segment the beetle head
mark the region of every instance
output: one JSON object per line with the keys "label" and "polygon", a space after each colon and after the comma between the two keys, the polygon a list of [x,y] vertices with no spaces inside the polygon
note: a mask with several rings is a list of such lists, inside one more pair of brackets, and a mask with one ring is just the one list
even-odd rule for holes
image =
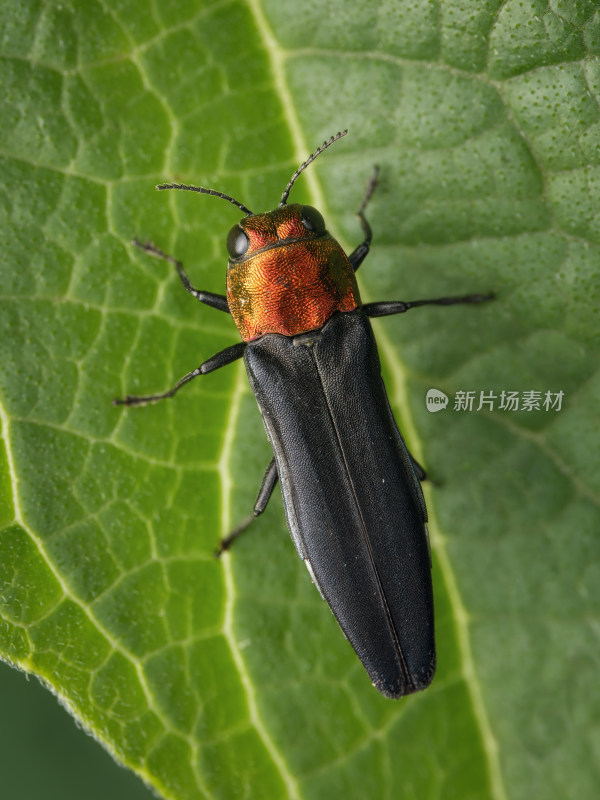
{"label": "beetle head", "polygon": [[319,211],[311,206],[298,204],[282,205],[270,212],[245,217],[231,229],[227,241],[227,248],[231,262],[238,263],[266,250],[281,246],[314,239],[327,235],[325,223]]}

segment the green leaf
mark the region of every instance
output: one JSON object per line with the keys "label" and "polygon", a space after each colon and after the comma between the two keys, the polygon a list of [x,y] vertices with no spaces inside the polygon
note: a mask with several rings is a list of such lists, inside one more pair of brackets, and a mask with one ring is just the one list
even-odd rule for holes
{"label": "green leaf", "polygon": [[[0,652],[6,661],[40,677],[93,736],[166,798],[466,798],[596,797],[598,781],[597,620],[599,608],[598,312],[600,297],[600,16],[599,3],[568,0],[325,3],[185,2],[8,0],[0,10],[2,217],[0,528]],[[439,668],[431,689],[396,703],[378,696],[294,552],[278,497],[231,553],[218,562],[212,556],[217,539],[246,517],[270,454],[260,419],[240,364],[195,381],[171,401],[138,409],[115,409],[112,397],[165,390],[204,359],[239,339],[230,318],[197,304],[184,292],[171,266],[131,249],[130,238],[150,239],[186,264],[195,286],[223,293],[226,235],[239,216],[230,204],[189,193],[155,193],[161,180],[201,183],[229,193],[256,210],[273,208],[294,168],[323,140],[346,126],[351,134],[321,157],[294,186],[294,200],[316,204],[348,250],[361,239],[355,213],[374,162],[381,166],[381,183],[369,209],[375,245],[358,275],[364,299],[411,299],[496,290],[496,301],[485,306],[417,310],[376,324],[390,398],[412,448],[435,480],[426,491],[431,515]],[[562,410],[499,410],[501,391],[564,392]],[[476,392],[474,410],[428,414],[424,400],[428,388]],[[476,410],[480,391],[497,394],[496,408]]]}

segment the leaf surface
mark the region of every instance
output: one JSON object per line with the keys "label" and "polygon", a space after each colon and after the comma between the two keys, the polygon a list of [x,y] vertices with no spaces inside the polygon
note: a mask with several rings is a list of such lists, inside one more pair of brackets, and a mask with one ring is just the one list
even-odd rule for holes
{"label": "leaf surface", "polygon": [[[0,117],[3,232],[0,359],[0,652],[6,661],[40,677],[94,736],[166,798],[467,798],[594,797],[598,783],[597,621],[599,600],[598,317],[600,294],[600,13],[596,2],[465,0],[379,3],[183,2],[149,5],[138,0],[47,3],[12,1],[1,6]],[[239,216],[234,207],[213,198],[153,191],[162,180],[204,184],[232,195],[257,211],[274,207],[293,170],[322,141],[345,126],[351,133],[308,170],[293,188],[293,201],[316,204],[348,251],[361,239],[355,213],[374,162],[382,178],[369,210],[375,245],[358,275],[364,300],[413,299],[496,290],[496,301],[484,306],[417,310],[376,324],[390,398],[410,447],[429,470],[439,670],[431,690],[396,703],[378,696],[293,551],[278,496],[230,555],[214,561],[215,542],[247,515],[271,453],[241,364],[196,380],[170,401],[138,409],[115,409],[112,397],[165,390],[190,369],[239,338],[229,317],[197,304],[184,292],[172,268],[130,248],[130,238],[149,239],[184,262],[196,287],[224,292],[225,236]],[[562,410],[500,410],[501,392],[563,392]],[[424,400],[427,389],[474,393],[474,410],[428,414]]]}

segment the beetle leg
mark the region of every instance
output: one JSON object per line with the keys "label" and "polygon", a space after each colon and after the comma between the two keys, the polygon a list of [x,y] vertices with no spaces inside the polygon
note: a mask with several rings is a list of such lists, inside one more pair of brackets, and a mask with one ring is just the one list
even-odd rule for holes
{"label": "beetle leg", "polygon": [[365,209],[372,196],[375,189],[378,183],[377,176],[378,178],[379,167],[375,164],[372,175],[368,182],[366,192],[360,207],[357,213],[365,239],[349,256],[349,260],[355,271],[356,271],[368,253],[372,239],[372,230],[364,214]]}
{"label": "beetle leg", "polygon": [[183,267],[182,263],[171,256],[165,253],[150,241],[143,243],[134,238],[132,244],[150,255],[167,261],[173,264],[176,268],[181,281],[185,289],[200,302],[203,303],[223,312],[230,313],[226,296],[200,290],[193,287],[186,272]]}
{"label": "beetle leg", "polygon": [[183,386],[188,383],[197,376],[207,374],[242,357],[246,346],[246,342],[240,342],[221,351],[210,358],[198,367],[181,378],[173,388],[165,393],[148,396],[127,396],[121,399],[117,398],[113,400],[113,405],[143,405],[171,397]]}
{"label": "beetle leg", "polygon": [[256,517],[263,513],[266,508],[270,498],[278,480],[278,473],[274,456],[269,463],[266,470],[258,492],[254,507],[254,516]]}
{"label": "beetle leg", "polygon": [[219,542],[219,546],[215,552],[215,556],[219,557],[224,551],[229,549],[234,541],[247,529],[254,519],[264,512],[277,482],[278,478],[278,474],[274,456],[269,463],[266,470],[255,502],[253,515],[248,516],[240,525]]}
{"label": "beetle leg", "polygon": [[366,304],[362,306],[362,310],[368,317],[377,317],[402,313],[419,306],[428,305],[451,305],[465,303],[479,303],[493,299],[495,295],[493,292],[485,295],[476,294],[461,296],[447,297],[427,300],[407,301],[386,301]]}

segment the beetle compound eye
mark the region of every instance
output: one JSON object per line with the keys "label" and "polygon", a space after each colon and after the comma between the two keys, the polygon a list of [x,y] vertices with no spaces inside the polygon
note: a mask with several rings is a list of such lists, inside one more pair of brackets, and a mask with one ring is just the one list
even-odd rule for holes
{"label": "beetle compound eye", "polygon": [[227,249],[230,257],[234,259],[243,256],[247,251],[250,243],[248,235],[238,224],[230,230],[227,240]]}
{"label": "beetle compound eye", "polygon": [[319,211],[313,207],[309,206],[303,206],[301,212],[301,220],[302,224],[308,231],[320,234],[325,232],[325,223],[323,218]]}

